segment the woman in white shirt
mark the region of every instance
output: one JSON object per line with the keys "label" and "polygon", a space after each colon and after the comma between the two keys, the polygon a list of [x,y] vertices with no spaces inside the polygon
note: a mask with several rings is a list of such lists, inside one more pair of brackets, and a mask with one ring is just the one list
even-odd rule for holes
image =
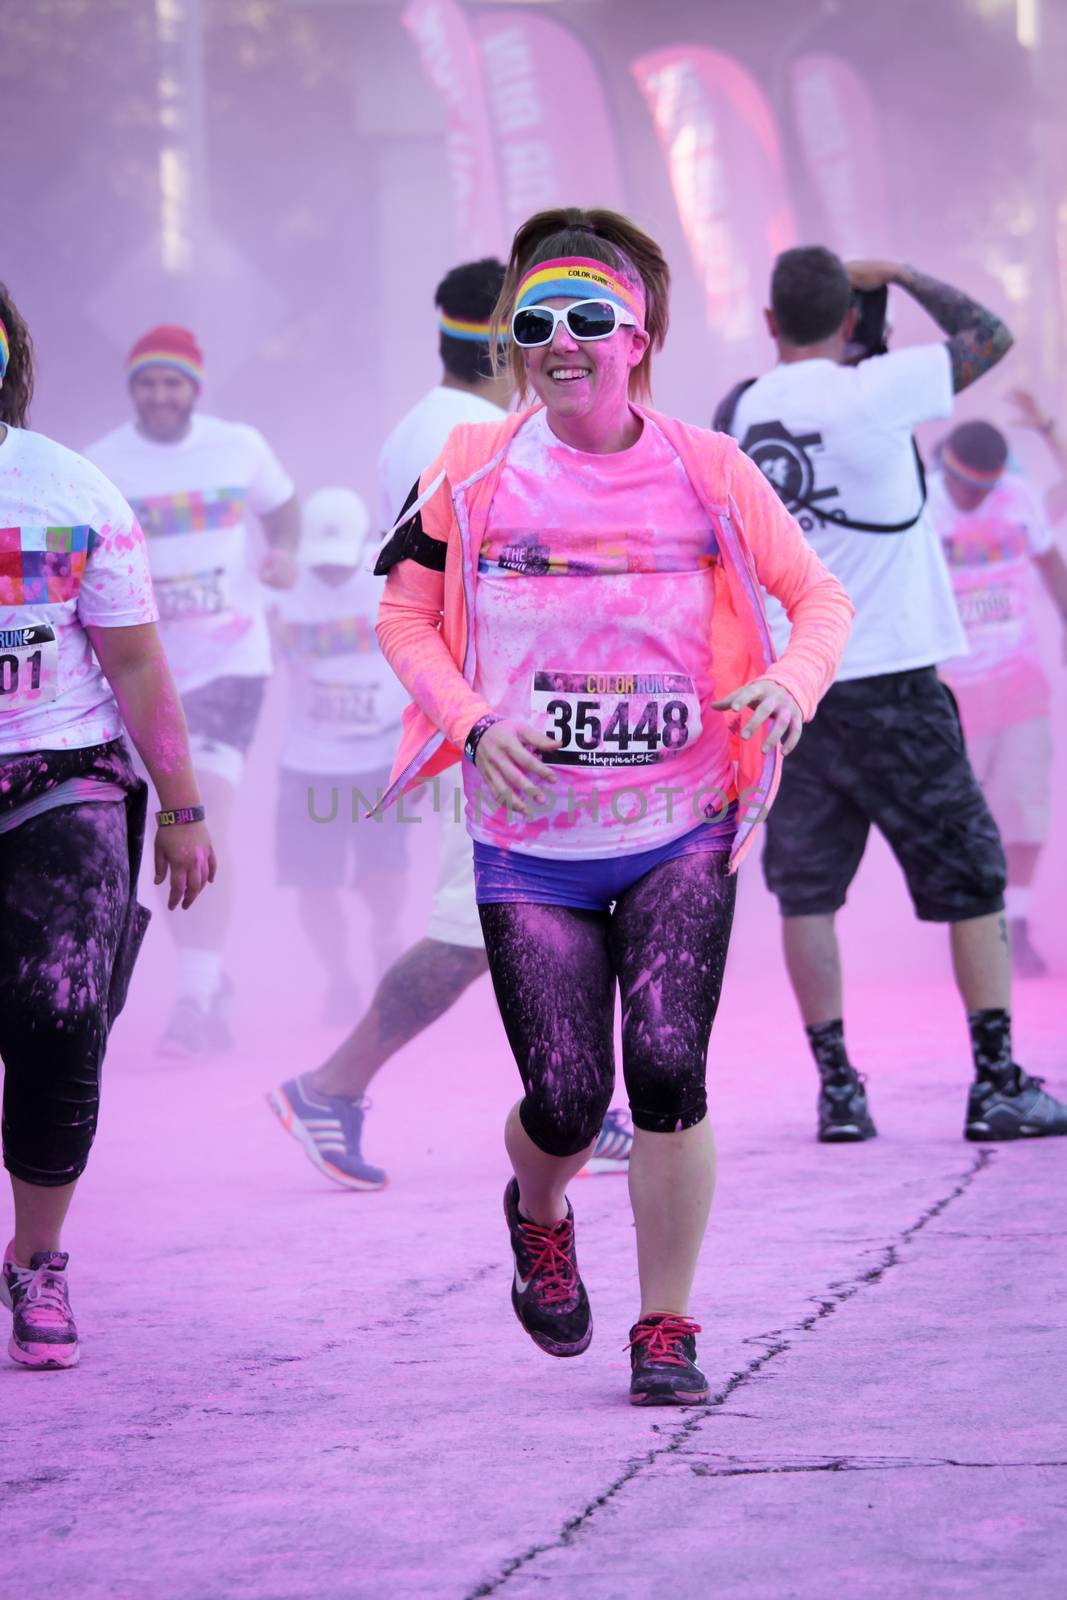
{"label": "woman in white shirt", "polygon": [[189,907],[214,876],[215,860],[189,756],[184,719],[155,625],[157,613],[141,530],[128,504],[97,468],[56,442],[24,428],[33,385],[32,341],[6,289],[0,284],[0,1052],[4,1065],[3,1154],[14,1192],[15,1230],[3,1256],[0,1296],[14,1314],[9,1352],[16,1363],[37,1368],[72,1367],[79,1358],[78,1334],[70,1308],[61,1229],[96,1131],[100,1072],[110,1028],[121,1007],[149,914],[135,901],[148,795],[121,736],[124,723],[161,797],[155,848],[156,882],[170,878],[169,907]]}

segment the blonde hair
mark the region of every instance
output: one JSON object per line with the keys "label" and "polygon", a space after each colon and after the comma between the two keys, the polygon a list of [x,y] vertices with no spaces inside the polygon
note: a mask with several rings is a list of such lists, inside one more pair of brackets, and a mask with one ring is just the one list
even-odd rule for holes
{"label": "blonde hair", "polygon": [[651,337],[647,350],[630,374],[629,389],[633,398],[651,398],[651,355],[662,348],[668,328],[670,272],[659,246],[635,224],[619,213],[604,209],[558,208],[537,213],[516,230],[503,285],[491,318],[490,347],[494,371],[499,374],[508,366],[521,399],[528,388],[523,352],[510,341],[509,332],[518,285],[529,270],[542,262],[567,257],[584,257],[602,262],[630,283],[642,285],[645,302],[645,326]]}

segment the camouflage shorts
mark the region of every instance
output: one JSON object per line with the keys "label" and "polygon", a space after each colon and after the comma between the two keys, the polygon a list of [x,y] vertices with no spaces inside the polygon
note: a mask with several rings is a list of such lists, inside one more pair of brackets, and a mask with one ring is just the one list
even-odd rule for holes
{"label": "camouflage shorts", "polygon": [[932,667],[838,683],[828,691],[796,750],[786,758],[780,791],[767,820],[763,867],[766,881],[784,916],[827,914],[840,909],[860,863],[872,824],[882,832],[903,870],[918,918],[925,921],[956,922],[1003,910],[1006,867],[999,833],[967,756],[955,701]]}

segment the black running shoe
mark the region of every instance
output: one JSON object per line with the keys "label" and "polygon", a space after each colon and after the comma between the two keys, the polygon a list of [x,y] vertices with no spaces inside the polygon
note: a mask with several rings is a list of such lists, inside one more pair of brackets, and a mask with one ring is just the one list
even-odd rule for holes
{"label": "black running shoe", "polygon": [[707,1380],[696,1364],[696,1334],[702,1331],[700,1326],[687,1317],[670,1314],[651,1314],[638,1322],[630,1331],[631,1380],[630,1403],[636,1405],[696,1405],[706,1403],[708,1396]]}
{"label": "black running shoe", "polygon": [[518,1320],[536,1344],[547,1353],[559,1357],[577,1356],[586,1350],[592,1338],[592,1320],[587,1294],[578,1272],[574,1230],[574,1212],[568,1201],[567,1218],[551,1227],[538,1225],[521,1217],[518,1208],[519,1187],[514,1177],[505,1189],[504,1206],[515,1264],[511,1298]]}
{"label": "black running shoe", "polygon": [[964,1132],[965,1139],[976,1141],[1001,1141],[1062,1135],[1067,1135],[1067,1106],[1042,1090],[1043,1079],[1029,1076],[1013,1062],[1011,1073],[997,1081],[977,1080],[970,1089]]}
{"label": "black running shoe", "polygon": [[847,1074],[822,1078],[818,1103],[818,1141],[827,1143],[858,1142],[875,1137],[877,1132],[869,1111],[865,1089],[865,1079],[849,1067]]}

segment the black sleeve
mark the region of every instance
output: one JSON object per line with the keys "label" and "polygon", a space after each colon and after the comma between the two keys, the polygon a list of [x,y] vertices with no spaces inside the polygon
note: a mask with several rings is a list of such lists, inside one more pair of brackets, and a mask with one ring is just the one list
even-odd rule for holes
{"label": "black sleeve", "polygon": [[[444,571],[447,547],[445,542],[431,537],[424,532],[420,510],[399,525],[379,554],[374,570],[376,576],[384,576],[402,560],[409,559],[431,570]],[[419,498],[419,481],[415,482],[400,513],[400,521]]]}

